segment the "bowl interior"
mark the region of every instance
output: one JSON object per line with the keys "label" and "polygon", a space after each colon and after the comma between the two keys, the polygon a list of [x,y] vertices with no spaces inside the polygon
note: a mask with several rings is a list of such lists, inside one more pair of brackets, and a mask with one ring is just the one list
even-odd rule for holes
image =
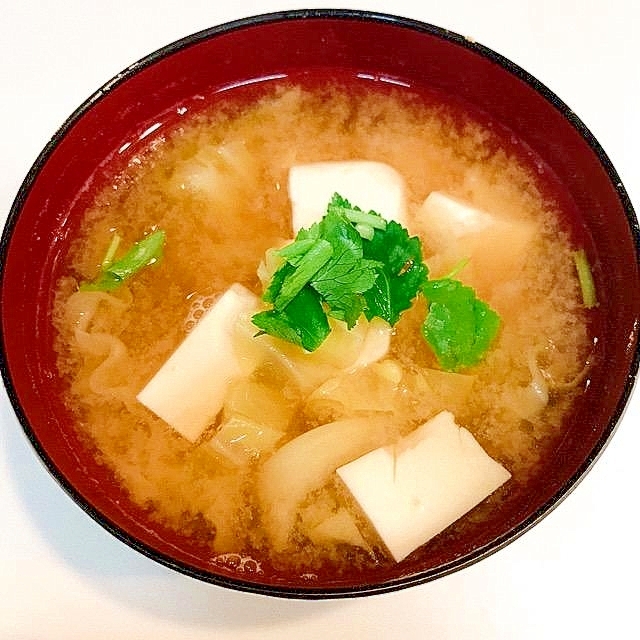
{"label": "bowl interior", "polygon": [[[598,456],[613,431],[628,398],[638,365],[637,332],[640,304],[637,224],[630,204],[613,168],[593,137],[557,98],[519,68],[484,48],[436,28],[386,16],[367,16],[346,12],[300,12],[238,22],[192,36],[141,61],[93,96],[73,115],[43,151],[17,197],[3,237],[2,296],[3,370],[8,391],[29,438],[54,476],[86,511],[128,544],[162,562],[194,576],[238,588],[278,594],[305,596],[371,593],[430,579],[461,567],[499,548],[532,525],[567,493]],[[372,577],[372,585],[336,581],[328,584],[281,584],[260,576],[242,577],[211,567],[190,541],[149,521],[142,510],[131,503],[107,470],[99,466],[75,435],[67,409],[61,404],[50,317],[53,287],[60,274],[60,263],[88,202],[102,181],[101,167],[145,143],[146,133],[200,95],[214,100],[216,93],[253,82],[295,74],[319,74],[331,69],[362,77],[436,89],[465,102],[506,127],[538,154],[551,170],[579,219],[576,227],[591,251],[601,304],[594,323],[599,363],[569,423],[567,434],[545,472],[538,475],[526,499],[512,502],[490,522],[445,546],[431,546],[428,554],[415,554],[394,569]]]}

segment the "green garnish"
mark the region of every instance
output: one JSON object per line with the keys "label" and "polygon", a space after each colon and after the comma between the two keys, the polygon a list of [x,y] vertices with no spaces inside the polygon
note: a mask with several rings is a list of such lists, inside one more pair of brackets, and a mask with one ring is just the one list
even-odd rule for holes
{"label": "green garnish", "polygon": [[387,221],[374,211],[365,212],[336,193],[328,205],[324,219],[308,228],[300,230],[293,242],[276,252],[283,262],[273,275],[262,297],[272,308],[254,315],[251,320],[261,330],[258,335],[268,334],[312,351],[318,348],[330,333],[329,317],[344,321],[351,329],[363,313],[369,321],[377,316],[393,326],[421,292],[429,303],[429,312],[422,328],[423,336],[435,352],[442,367],[449,370],[472,366],[481,360],[498,332],[500,321],[495,311],[476,297],[474,290],[452,278],[466,263],[459,264],[449,276],[436,280],[428,280],[428,266],[423,262],[421,241],[395,221]]}
{"label": "green garnish", "polygon": [[422,291],[428,303],[428,314],[422,326],[423,336],[433,349],[440,364],[443,368],[450,371],[473,366],[481,360],[496,336],[500,325],[499,316],[484,302],[478,299],[473,289],[456,280],[447,277],[441,279],[428,281],[423,287]]}
{"label": "green garnish", "polygon": [[311,352],[318,348],[330,332],[330,327],[320,299],[310,287],[305,287],[300,292],[283,310],[279,311],[272,309],[255,314],[252,318],[252,322],[264,333],[269,334],[297,345]]}
{"label": "green garnish", "polygon": [[[276,252],[285,262],[276,271],[263,295],[263,300],[271,304],[273,309],[253,315],[252,321],[261,331],[301,346],[309,351],[315,350],[330,333],[329,316],[346,322],[349,328],[353,327],[366,307],[364,292],[371,289],[378,276],[379,263],[365,257],[363,253],[363,238],[347,215],[361,212],[336,194],[332,200],[323,219],[309,228],[300,230],[293,242]],[[387,224],[376,213],[366,224],[373,230]]]}
{"label": "green garnish", "polygon": [[112,265],[114,257],[121,242],[122,238],[118,233],[114,233],[111,242],[103,259],[101,265],[101,271],[105,271]]}
{"label": "green garnish", "polygon": [[376,230],[372,239],[364,243],[364,256],[377,262],[376,270],[378,275],[373,285],[365,294],[366,305],[365,314],[370,321],[373,317],[380,317],[393,326],[397,323],[402,312],[410,308],[422,285],[427,281],[428,269],[423,261],[421,241],[418,237],[410,237],[406,229],[394,221],[389,221],[384,231]]}
{"label": "green garnish", "polygon": [[589,309],[598,306],[594,282],[590,266],[584,248],[573,252],[573,256],[580,284],[584,306]]}
{"label": "green garnish", "polygon": [[101,265],[100,273],[93,282],[86,282],[80,285],[80,289],[86,291],[112,291],[118,288],[122,283],[145,267],[157,262],[161,259],[166,235],[164,231],[158,230],[133,245],[125,255],[118,260],[114,261],[115,254],[121,241],[121,237],[117,234],[114,235]]}

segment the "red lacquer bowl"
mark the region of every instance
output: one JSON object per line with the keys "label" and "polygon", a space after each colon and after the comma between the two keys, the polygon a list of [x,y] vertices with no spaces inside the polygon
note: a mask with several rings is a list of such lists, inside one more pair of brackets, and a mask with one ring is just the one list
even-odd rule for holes
{"label": "red lacquer bowl", "polygon": [[[435,579],[484,558],[524,533],[555,507],[590,469],[612,435],[631,393],[639,363],[640,280],[638,271],[639,227],[625,190],[602,148],[576,116],[551,92],[523,70],[487,48],[440,28],[397,17],[362,12],[319,10],[272,14],[233,22],[192,35],[144,58],[106,84],[72,114],[39,156],[16,197],[2,237],[1,269],[2,373],[11,402],[36,452],[57,481],[89,515],[127,544],[159,562],[191,576],[230,588],[291,597],[340,597],[384,592]],[[526,499],[513,502],[494,519],[447,544],[412,556],[394,568],[370,575],[365,583],[344,579],[324,583],[284,582],[258,575],[242,575],[209,565],[190,541],[149,521],[81,444],[71,427],[70,415],[61,400],[61,384],[56,369],[50,315],[54,285],[60,274],[60,262],[104,165],[126,144],[137,144],[157,121],[184,101],[263,78],[298,73],[320,73],[328,71],[396,80],[419,88],[436,89],[490,116],[529,146],[551,169],[580,217],[601,299],[597,318],[597,362],[587,390],[569,420],[567,433],[545,470],[532,485]]]}

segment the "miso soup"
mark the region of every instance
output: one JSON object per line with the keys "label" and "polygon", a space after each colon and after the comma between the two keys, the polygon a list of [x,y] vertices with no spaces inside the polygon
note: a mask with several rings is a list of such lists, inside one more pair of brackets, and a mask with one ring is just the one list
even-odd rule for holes
{"label": "miso soup", "polygon": [[[263,497],[284,478],[264,487],[269,461],[289,442],[326,424],[375,425],[377,436],[357,454],[398,441],[441,412],[447,410],[512,477],[487,499],[425,545],[420,554],[469,528],[489,521],[503,502],[524,491],[563,434],[563,419],[583,390],[594,345],[573,258],[578,246],[563,199],[556,196],[546,169],[522,143],[491,121],[437,95],[360,80],[336,78],[313,82],[304,78],[268,84],[248,95],[238,88],[212,97],[198,109],[181,109],[142,144],[125,153],[126,166],[109,166],[67,257],[66,276],[59,281],[54,310],[60,373],[68,383],[67,401],[76,419],[76,427],[130,495],[156,521],[198,541],[212,564],[283,576],[338,577],[388,566],[394,562],[371,523],[332,469],[320,468],[318,478],[295,477],[290,469],[322,466],[317,455],[288,469],[285,486],[291,494],[285,515],[268,513],[278,499]],[[364,331],[362,322],[349,331],[337,321],[327,344],[311,355],[288,343],[227,383],[220,411],[194,439],[185,437],[138,400],[139,393],[227,290],[237,284],[261,298],[269,271],[269,250],[293,239],[289,176],[290,168],[314,162],[370,160],[390,166],[403,178],[405,227],[419,239],[431,279],[454,273],[500,316],[499,332],[479,363],[446,371],[421,334],[429,303],[419,296],[388,333],[388,344],[374,357],[353,366]],[[79,287],[96,279],[110,245],[117,256],[159,228],[166,234],[162,257],[111,291],[87,291]],[[425,200],[434,192],[482,213],[487,224],[448,223],[425,214]],[[232,334],[228,343],[259,341],[265,336]],[[344,439],[327,447],[344,447]]]}

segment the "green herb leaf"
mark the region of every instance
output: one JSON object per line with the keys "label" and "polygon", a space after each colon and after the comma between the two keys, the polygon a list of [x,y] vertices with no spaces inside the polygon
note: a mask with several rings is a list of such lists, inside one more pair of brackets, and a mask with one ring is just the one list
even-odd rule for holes
{"label": "green herb leaf", "polygon": [[476,298],[475,290],[450,277],[426,282],[422,289],[428,304],[428,314],[422,326],[423,336],[433,349],[441,366],[445,369],[451,371],[477,364],[484,356],[498,332],[500,324],[499,316],[484,302]]}
{"label": "green herb leaf", "polygon": [[295,271],[295,266],[285,262],[273,274],[269,283],[262,296],[262,298],[265,302],[273,304],[277,297],[286,279],[292,275]]}
{"label": "green herb leaf", "polygon": [[370,242],[364,242],[364,257],[377,263],[378,276],[373,287],[365,294],[367,305],[365,313],[369,320],[377,316],[389,322],[392,326],[396,324],[402,312],[410,308],[422,285],[427,281],[428,269],[423,261],[421,241],[418,237],[410,237],[406,229],[394,221],[389,221],[384,230],[376,229]]}
{"label": "green herb leaf", "polygon": [[313,351],[318,348],[330,333],[330,328],[319,294],[310,287],[306,285],[290,302],[283,310],[270,309],[256,314],[252,317],[252,322],[265,333],[297,345],[309,351]]}
{"label": "green herb leaf", "polygon": [[349,328],[353,327],[364,309],[365,303],[362,294],[372,286],[377,276],[374,263],[369,260],[363,260],[363,241],[352,223],[341,213],[330,210],[320,223],[319,227],[323,239],[332,245],[332,257],[313,277],[310,284],[320,295],[327,306],[329,315],[348,323]]}
{"label": "green herb leaf", "polygon": [[[296,300],[296,312],[301,310],[302,300],[313,301],[312,317],[317,320],[318,309],[322,309],[325,315],[346,322],[351,329],[363,313],[370,319],[377,316],[394,325],[402,312],[410,307],[426,278],[428,271],[422,259],[420,238],[410,236],[402,226],[395,222],[387,222],[375,211],[365,212],[335,192],[327,207],[327,212],[323,219],[309,228],[300,230],[294,241],[277,252],[286,261],[274,274],[263,295],[263,300],[274,307],[254,317],[254,323],[265,332],[300,345],[302,340],[294,325],[294,316],[304,324],[303,318],[291,313],[289,306]],[[308,292],[298,298],[309,287],[318,297],[310,297]],[[308,345],[316,343],[314,339],[304,341]]]}
{"label": "green herb leaf", "polygon": [[93,282],[84,283],[80,286],[80,290],[97,291],[112,291],[118,288],[123,282],[137,273],[143,268],[157,262],[161,259],[166,236],[164,231],[160,230],[146,236],[143,240],[136,242],[126,254],[120,260],[112,261],[120,241],[120,237],[115,235],[111,242],[101,266],[101,272]]}
{"label": "green herb leaf", "polygon": [[302,255],[301,259],[297,260],[293,271],[286,270],[287,275],[282,280],[280,288],[277,295],[273,301],[275,309],[279,310],[284,309],[304,287],[332,257],[333,253],[332,243],[320,238]]}
{"label": "green herb leaf", "polygon": [[429,312],[422,329],[425,340],[431,345],[443,368],[451,370],[474,365],[483,357],[497,333],[500,321],[496,313],[485,303],[478,300],[473,290],[452,278],[465,263],[459,264],[451,275],[438,280],[428,281],[428,268],[423,261],[421,241],[395,221],[386,222],[377,212],[364,212],[336,193],[332,198],[323,219],[309,228],[300,230],[293,242],[277,252],[285,261],[275,272],[263,295],[263,300],[274,307],[253,316],[252,321],[261,331],[298,345],[309,351],[315,350],[330,333],[328,317],[339,319],[352,328],[363,313],[370,320],[377,316],[393,326],[422,291],[429,304]]}
{"label": "green herb leaf", "polygon": [[337,193],[334,193],[330,202],[327,208],[327,213],[331,214],[334,213],[344,217],[353,224],[355,228],[362,237],[370,241],[375,229],[385,230],[387,222],[381,215],[374,211],[365,212],[357,206],[352,205],[349,201]]}

